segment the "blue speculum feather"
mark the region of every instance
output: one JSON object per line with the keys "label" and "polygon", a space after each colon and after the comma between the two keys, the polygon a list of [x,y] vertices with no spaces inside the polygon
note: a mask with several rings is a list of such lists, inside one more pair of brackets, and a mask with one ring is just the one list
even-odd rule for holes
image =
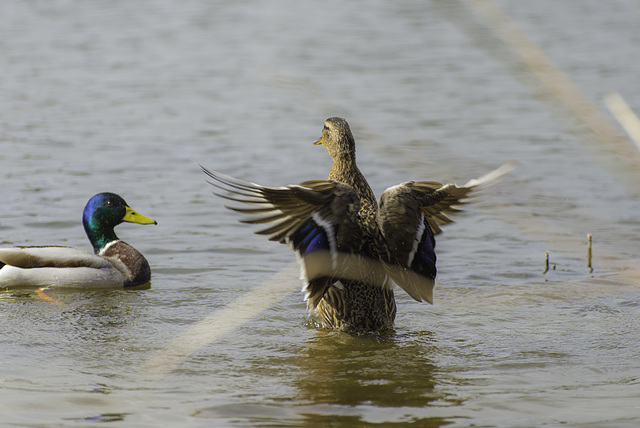
{"label": "blue speculum feather", "polygon": [[430,278],[435,279],[437,273],[436,264],[435,239],[432,231],[428,224],[425,224],[425,229],[413,260],[411,268],[419,274]]}
{"label": "blue speculum feather", "polygon": [[308,254],[314,251],[319,250],[328,250],[329,248],[328,241],[326,235],[322,232],[317,234],[311,241],[305,250],[304,254]]}
{"label": "blue speculum feather", "polygon": [[302,255],[309,254],[314,251],[321,250],[329,250],[329,246],[328,239],[324,230],[313,221],[310,221],[295,234],[292,238],[293,245]]}

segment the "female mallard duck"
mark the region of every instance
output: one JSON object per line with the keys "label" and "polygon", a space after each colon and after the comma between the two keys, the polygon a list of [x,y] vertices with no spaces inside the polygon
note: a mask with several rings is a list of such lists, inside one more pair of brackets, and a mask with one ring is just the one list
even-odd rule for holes
{"label": "female mallard duck", "polygon": [[435,235],[441,231],[440,226],[452,222],[447,216],[458,211],[454,206],[462,203],[472,189],[495,179],[514,168],[511,162],[478,180],[473,180],[462,186],[426,181],[409,181],[387,189],[377,205],[373,192],[356,164],[354,139],[347,123],[343,118],[326,119],[321,139],[315,143],[324,145],[333,161],[328,180],[312,180],[285,187],[272,188],[246,182],[202,167],[205,173],[215,181],[209,183],[236,196],[218,195],[227,199],[256,206],[252,208],[229,207],[236,212],[254,215],[241,221],[248,223],[277,223],[273,226],[256,233],[270,236],[270,240],[286,243],[299,255],[308,308],[315,309],[324,327],[375,330],[392,326],[396,312],[393,286],[399,286],[415,299],[431,303],[436,275]]}
{"label": "female mallard duck", "polygon": [[155,220],[141,215],[130,208],[123,198],[115,194],[105,192],[93,196],[84,208],[83,217],[84,228],[96,254],[73,248],[57,246],[0,248],[0,287],[58,287],[91,289],[96,288],[115,288],[141,285],[150,281],[151,272],[148,262],[141,253],[128,244],[118,239],[113,228],[123,222],[143,224],[158,224]]}

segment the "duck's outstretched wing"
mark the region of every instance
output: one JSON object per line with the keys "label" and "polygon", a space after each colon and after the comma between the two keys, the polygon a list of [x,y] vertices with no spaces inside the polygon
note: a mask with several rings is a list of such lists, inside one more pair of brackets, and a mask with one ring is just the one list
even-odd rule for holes
{"label": "duck's outstretched wing", "polygon": [[0,248],[0,286],[9,288],[20,287],[44,287],[93,288],[111,287],[123,283],[122,275],[118,271],[109,261],[92,253],[69,247],[46,246],[44,247],[6,247]]}
{"label": "duck's outstretched wing", "polygon": [[359,198],[351,187],[342,183],[326,180],[308,180],[297,185],[275,188],[246,182],[201,166],[204,172],[210,177],[209,184],[229,193],[227,194],[214,193],[228,200],[254,206],[250,208],[227,206],[227,208],[249,216],[241,220],[245,223],[256,224],[275,223],[255,233],[268,236],[270,240],[288,244],[298,256],[301,267],[301,275],[305,283],[303,287],[309,307],[314,308],[320,301],[328,288],[335,280],[339,252],[347,248],[353,252],[353,242],[361,242],[361,229],[358,222]]}
{"label": "duck's outstretched wing", "polygon": [[432,303],[433,289],[437,272],[434,235],[441,232],[441,226],[453,221],[448,216],[460,212],[458,208],[474,189],[494,182],[517,166],[515,162],[509,162],[492,172],[478,179],[471,180],[463,186],[452,184],[443,185],[432,181],[406,182],[388,189],[381,196],[378,213],[378,224],[385,241],[391,257],[390,263],[401,268],[388,270],[392,280],[416,300]]}

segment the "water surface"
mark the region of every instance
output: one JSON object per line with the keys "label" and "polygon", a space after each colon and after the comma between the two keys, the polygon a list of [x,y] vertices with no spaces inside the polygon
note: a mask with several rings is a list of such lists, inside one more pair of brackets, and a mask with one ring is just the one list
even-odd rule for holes
{"label": "water surface", "polygon": [[[51,294],[59,304],[44,301],[27,289],[1,292],[0,415],[7,426],[90,426],[104,422],[120,426],[359,426],[376,423],[387,426],[636,426],[640,419],[640,309],[637,271],[640,197],[635,175],[552,95],[476,13],[475,2],[294,2],[114,1],[102,4],[59,0],[5,3],[0,14],[0,180],[0,245],[62,244],[91,249],[80,224],[81,209],[92,194],[108,190],[122,195],[134,209],[158,221],[158,226],[121,225],[116,232],[146,255],[153,269],[151,289]],[[438,238],[439,278],[434,305],[418,304],[399,291],[397,324],[392,334],[355,336],[321,330],[308,317],[296,273],[279,281],[291,291],[248,322],[183,358],[168,374],[150,379],[143,371],[144,363],[197,323],[251,292],[290,265],[294,258],[288,249],[256,236],[211,194],[197,163],[261,184],[280,185],[326,176],[331,163],[324,149],[310,144],[319,137],[325,117],[347,117],[357,140],[359,164],[378,196],[387,186],[413,179],[465,182],[515,158],[521,166],[499,185],[482,195]],[[637,1],[544,1],[529,3],[497,2],[608,118],[602,99],[606,91],[617,90],[636,112],[640,112],[637,54],[640,44]],[[586,233],[594,235],[593,272],[586,265]],[[543,275],[546,250],[550,255],[550,270]]]}

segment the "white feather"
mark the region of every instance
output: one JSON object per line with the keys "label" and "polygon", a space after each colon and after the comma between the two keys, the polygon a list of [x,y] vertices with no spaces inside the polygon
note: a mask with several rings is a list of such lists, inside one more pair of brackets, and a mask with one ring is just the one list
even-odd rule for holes
{"label": "white feather", "polygon": [[413,261],[423,234],[425,230],[424,218],[424,214],[421,213],[420,218],[419,224],[418,228],[416,232],[416,238],[413,243],[413,246],[408,258],[407,266],[411,266]]}
{"label": "white feather", "polygon": [[314,212],[311,216],[314,221],[324,230],[327,236],[329,243],[330,249],[329,249],[331,257],[332,267],[331,265],[332,270],[336,268],[337,264],[337,259],[338,253],[337,248],[337,244],[332,224],[328,221],[321,218],[318,214]]}

